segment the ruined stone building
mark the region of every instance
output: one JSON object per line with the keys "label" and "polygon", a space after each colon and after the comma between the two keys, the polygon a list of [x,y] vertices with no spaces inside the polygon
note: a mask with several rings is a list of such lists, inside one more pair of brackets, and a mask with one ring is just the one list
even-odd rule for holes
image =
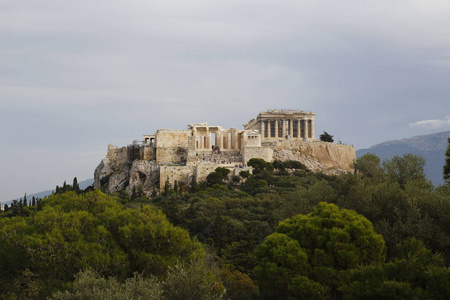
{"label": "ruined stone building", "polygon": [[244,128],[247,130],[258,130],[261,134],[261,138],[265,140],[274,140],[286,138],[314,140],[315,132],[315,124],[314,126],[315,113],[311,112],[297,111],[289,110],[287,111],[271,110],[269,111],[259,113],[257,117],[244,124]]}
{"label": "ruined stone building", "polygon": [[158,129],[155,134],[145,135],[142,142],[120,148],[109,145],[107,156],[95,170],[95,188],[105,187],[108,192],[112,193],[124,190],[130,192],[135,187],[141,188],[147,195],[157,190],[161,190],[167,180],[172,186],[175,182],[187,184],[193,181],[203,181],[209,173],[213,172],[218,166],[230,169],[230,176],[238,175],[240,171],[250,169],[246,164],[252,158],[260,158],[270,162],[275,159],[286,160],[299,160],[312,170],[333,173],[351,170],[351,164],[355,158],[354,146],[332,144],[318,141],[314,138],[315,113],[310,112],[287,110],[272,110],[259,113],[257,117],[244,124],[244,129],[231,128],[225,129],[220,126],[203,123],[189,124],[186,130]]}

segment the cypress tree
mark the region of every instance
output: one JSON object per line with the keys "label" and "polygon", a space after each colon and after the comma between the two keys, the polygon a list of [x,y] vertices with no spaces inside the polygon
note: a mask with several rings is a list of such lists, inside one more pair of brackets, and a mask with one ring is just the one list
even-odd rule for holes
{"label": "cypress tree", "polygon": [[73,181],[73,185],[71,186],[73,186],[73,190],[77,193],[79,193],[80,189],[77,181],[77,177],[74,177]]}
{"label": "cypress tree", "polygon": [[131,196],[131,200],[133,200],[137,198],[136,188],[134,185]]}
{"label": "cypress tree", "polygon": [[22,215],[23,209],[23,199],[20,199],[18,203],[18,207],[17,211],[18,215]]}
{"label": "cypress tree", "polygon": [[37,210],[40,211],[42,210],[41,198],[37,198],[36,200]]}
{"label": "cypress tree", "polygon": [[178,183],[176,179],[174,182],[174,188],[173,188],[176,194],[177,192],[178,194]]}
{"label": "cypress tree", "polygon": [[169,178],[168,176],[164,186],[164,194],[167,195],[169,190],[170,188],[171,190],[170,180],[169,182]]}

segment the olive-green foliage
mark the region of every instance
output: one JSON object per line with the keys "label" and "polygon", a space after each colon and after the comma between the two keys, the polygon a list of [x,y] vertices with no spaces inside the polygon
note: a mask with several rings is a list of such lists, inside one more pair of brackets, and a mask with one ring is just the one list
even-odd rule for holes
{"label": "olive-green foliage", "polygon": [[41,288],[40,295],[48,295],[53,291],[60,288],[66,283],[74,280],[74,275],[83,269],[90,268],[104,276],[115,275],[119,280],[129,277],[136,271],[159,276],[163,276],[170,266],[174,266],[177,262],[204,256],[204,251],[200,243],[191,240],[187,231],[172,225],[160,211],[145,205],[137,209],[126,209],[116,198],[94,191],[79,196],[73,192],[52,195],[43,200],[43,209],[34,213],[27,217],[0,218],[0,294],[11,295],[18,292],[13,283],[23,277],[22,270],[29,269],[34,275],[26,277]]}
{"label": "olive-green foliage", "polygon": [[300,169],[305,170],[307,169],[305,165],[298,161],[294,160],[288,160],[283,162],[286,168],[291,169]]}
{"label": "olive-green foliage", "polygon": [[426,187],[431,187],[431,183],[427,179],[424,172],[425,159],[419,156],[411,154],[406,154],[401,157],[399,156],[395,156],[390,160],[383,163],[383,166],[388,177],[389,177],[397,181],[402,188],[409,182],[415,182],[416,184],[420,184]]}
{"label": "olive-green foliage", "polygon": [[223,182],[231,171],[229,169],[221,167],[219,167],[215,169],[215,171],[209,174],[208,174],[206,179],[209,185],[219,184]]}
{"label": "olive-green foliage", "polygon": [[89,269],[78,273],[70,291],[58,292],[53,295],[52,299],[59,300],[91,299],[118,300],[126,299],[135,300],[172,300],[220,299],[225,290],[212,272],[206,268],[204,261],[199,259],[194,259],[187,262],[180,262],[169,268],[164,279],[161,280],[154,276],[146,278],[138,273],[134,273],[133,277],[127,279],[122,283],[114,277],[104,278],[97,273]]}
{"label": "olive-green foliage", "polygon": [[220,276],[223,282],[226,289],[225,299],[236,300],[244,300],[259,299],[259,288],[248,275],[236,270],[234,271],[224,268],[220,270]]}
{"label": "olive-green foliage", "polygon": [[298,298],[307,297],[335,297],[337,290],[345,281],[347,270],[354,269],[364,265],[369,265],[384,262],[385,248],[383,237],[376,233],[370,221],[353,211],[339,208],[333,204],[320,203],[313,212],[307,215],[297,215],[280,223],[275,233],[267,237],[265,241],[256,249],[256,256],[259,262],[254,272],[261,288],[267,295],[286,299],[290,297]]}
{"label": "olive-green foliage", "polygon": [[355,168],[356,172],[368,177],[375,178],[381,176],[383,171],[380,165],[380,160],[375,154],[369,153],[357,159],[355,164]]}
{"label": "olive-green foliage", "polygon": [[186,300],[209,299],[220,299],[223,294],[224,290],[223,286],[218,282],[215,277],[205,266],[203,260],[197,260],[192,260],[186,263],[181,262],[172,267],[169,268],[167,275],[163,282],[164,294],[163,292],[164,297],[160,299],[177,300]]}
{"label": "olive-green foliage", "polygon": [[136,272],[133,277],[128,279],[123,283],[119,282],[114,276],[107,279],[101,276],[97,273],[88,269],[77,274],[71,291],[58,292],[50,299],[57,300],[97,299],[112,300],[121,300],[125,299],[136,300],[158,300],[162,299],[163,290],[163,286],[159,280],[155,277],[145,278]]}
{"label": "olive-green foliage", "polygon": [[265,170],[268,171],[273,171],[273,167],[274,168],[272,164],[262,159],[258,158],[253,158],[248,161],[247,165],[253,167],[254,169],[253,173],[256,174],[261,172]]}
{"label": "olive-green foliage", "polygon": [[391,160],[383,163],[384,169],[380,166],[378,158],[372,154],[367,154],[356,161],[364,170],[362,176],[357,176],[345,183],[345,187],[337,201],[338,205],[345,208],[352,208],[372,221],[376,229],[384,236],[388,250],[388,256],[392,258],[392,250],[396,244],[409,237],[414,237],[423,241],[430,248],[442,253],[446,261],[450,262],[450,228],[446,225],[450,220],[450,191],[448,186],[442,186],[435,189],[430,189],[430,184],[423,172],[423,159],[413,155],[405,155],[401,157],[395,157]]}
{"label": "olive-green foliage", "polygon": [[250,171],[246,170],[242,170],[244,171],[240,171],[239,174],[242,178],[246,178],[250,177]]}
{"label": "olive-green foliage", "polygon": [[433,253],[423,245],[421,241],[414,238],[410,238],[398,244],[395,248],[395,258],[387,264],[371,266],[353,270],[347,283],[341,287],[345,299],[450,299],[450,269],[445,267],[442,257]]}

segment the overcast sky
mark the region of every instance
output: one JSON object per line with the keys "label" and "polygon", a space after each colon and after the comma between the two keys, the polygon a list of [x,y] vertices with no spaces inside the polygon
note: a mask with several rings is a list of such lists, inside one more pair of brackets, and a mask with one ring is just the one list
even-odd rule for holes
{"label": "overcast sky", "polygon": [[325,130],[344,143],[355,145],[356,149],[365,148],[384,141],[450,130],[450,1],[422,0],[354,1],[220,0],[191,1],[111,0],[15,0],[0,2],[0,202],[51,188],[77,177],[79,181],[93,177],[94,169],[106,154],[108,143],[124,146],[160,128],[185,129],[187,124],[201,122],[238,128],[261,111],[269,109],[296,109],[316,112],[316,136]]}

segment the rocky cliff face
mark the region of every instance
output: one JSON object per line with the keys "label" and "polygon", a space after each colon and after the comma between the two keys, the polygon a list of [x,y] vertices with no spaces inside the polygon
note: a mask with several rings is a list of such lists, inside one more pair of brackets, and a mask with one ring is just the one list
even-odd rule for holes
{"label": "rocky cliff face", "polygon": [[295,140],[284,140],[273,145],[274,149],[273,159],[282,161],[289,160],[297,160],[304,164],[311,170],[315,172],[322,172],[330,175],[350,171],[348,172],[353,172],[352,164],[356,159],[355,148],[350,145],[344,145],[322,142],[306,142]]}
{"label": "rocky cliff face", "polygon": [[106,192],[111,194],[124,191],[130,195],[134,188],[141,189],[144,194],[150,195],[155,188],[159,186],[159,167],[154,160],[152,161],[139,159],[139,148],[132,145],[126,147],[118,148],[109,144],[107,156],[101,162],[94,172],[94,188],[105,188]]}

